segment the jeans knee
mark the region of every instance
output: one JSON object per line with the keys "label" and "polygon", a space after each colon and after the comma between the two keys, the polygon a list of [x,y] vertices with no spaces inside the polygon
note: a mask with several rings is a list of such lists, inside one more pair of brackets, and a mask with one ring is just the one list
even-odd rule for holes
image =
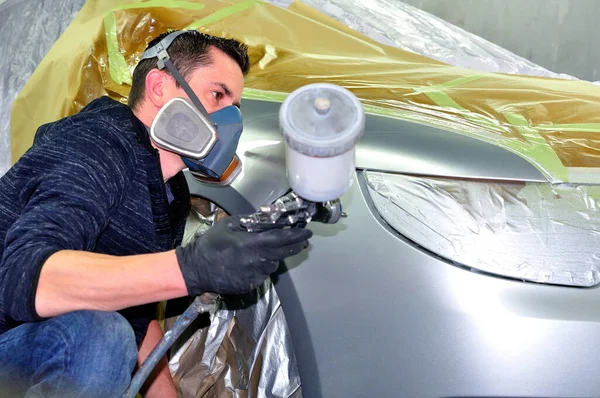
{"label": "jeans knee", "polygon": [[126,358],[131,356],[136,357],[137,351],[135,335],[130,323],[123,316],[116,312],[92,311],[78,311],[71,314],[76,318],[75,324],[78,329],[77,344],[89,345],[92,350],[96,349],[104,352],[109,350],[108,354],[116,358],[124,357]]}
{"label": "jeans knee", "polygon": [[76,390],[78,396],[120,396],[128,385],[137,359],[137,347],[134,332],[128,321],[121,315],[115,312],[91,311],[77,311],[53,319],[61,324],[60,328],[64,343],[68,346],[65,350],[68,354],[66,374],[63,375],[66,385]]}

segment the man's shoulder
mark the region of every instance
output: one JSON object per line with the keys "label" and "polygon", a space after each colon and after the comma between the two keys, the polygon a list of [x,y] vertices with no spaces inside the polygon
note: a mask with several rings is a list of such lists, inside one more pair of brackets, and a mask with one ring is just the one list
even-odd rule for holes
{"label": "man's shoulder", "polygon": [[127,105],[110,97],[106,95],[104,95],[90,101],[87,105],[85,105],[79,113],[110,108],[117,108],[130,109]]}
{"label": "man's shoulder", "polygon": [[134,123],[135,117],[128,106],[105,96],[97,99],[91,102],[78,113],[65,120],[64,127],[68,129],[69,127],[79,129],[83,128],[89,130],[104,133],[113,133],[128,138],[126,133],[134,133],[135,128]]}
{"label": "man's shoulder", "polygon": [[99,145],[103,145],[108,142],[114,144],[118,143],[129,148],[135,140],[137,135],[135,123],[135,117],[127,105],[123,104],[105,96],[94,100],[87,105],[78,113],[39,127],[33,144],[42,144],[48,142],[56,143],[62,141],[68,141],[72,142],[87,139],[91,144],[95,142]]}

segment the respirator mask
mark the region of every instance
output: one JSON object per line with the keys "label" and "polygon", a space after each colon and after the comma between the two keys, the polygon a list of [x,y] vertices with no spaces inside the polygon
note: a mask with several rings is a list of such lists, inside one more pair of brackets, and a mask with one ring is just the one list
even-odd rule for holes
{"label": "respirator mask", "polygon": [[170,100],[159,110],[150,128],[150,136],[157,145],[179,155],[192,174],[201,181],[225,184],[232,182],[241,170],[241,162],[235,153],[243,128],[241,111],[238,107],[231,105],[209,114],[183,77],[171,61],[167,49],[178,36],[189,31],[176,31],[171,33],[154,46],[144,52],[140,60],[158,57],[157,66],[159,70],[167,69],[179,85],[183,88],[189,99],[176,97]]}

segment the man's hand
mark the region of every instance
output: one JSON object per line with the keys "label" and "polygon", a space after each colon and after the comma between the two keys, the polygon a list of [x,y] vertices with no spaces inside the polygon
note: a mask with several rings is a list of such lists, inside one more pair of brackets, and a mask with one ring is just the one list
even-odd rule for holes
{"label": "man's hand", "polygon": [[278,268],[279,262],[288,257],[299,253],[308,246],[308,240],[312,235],[312,231],[303,228],[275,229],[264,232],[254,233],[247,232],[240,224],[240,216],[232,216],[219,221],[204,234],[198,237],[185,247],[177,247],[176,255],[189,295],[198,295],[204,292],[212,292],[220,294],[241,294],[246,293],[257,287],[272,273]]}

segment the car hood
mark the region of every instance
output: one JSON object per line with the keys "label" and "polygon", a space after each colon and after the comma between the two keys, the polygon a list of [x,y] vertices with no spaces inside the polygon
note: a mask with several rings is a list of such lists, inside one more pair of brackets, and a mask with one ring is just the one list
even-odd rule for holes
{"label": "car hood", "polygon": [[[536,167],[521,157],[505,149],[483,141],[454,132],[384,116],[367,114],[364,136],[356,146],[356,168],[361,169],[415,175],[452,178],[512,181],[528,181],[543,182],[548,180]],[[280,103],[261,100],[245,100],[243,105],[244,129],[237,152],[242,160],[243,172],[233,184],[233,188],[251,203],[254,209],[279,197],[289,189],[285,165],[285,142],[279,126],[278,117]],[[220,200],[222,189],[205,186],[203,195],[222,203],[225,198]]]}

